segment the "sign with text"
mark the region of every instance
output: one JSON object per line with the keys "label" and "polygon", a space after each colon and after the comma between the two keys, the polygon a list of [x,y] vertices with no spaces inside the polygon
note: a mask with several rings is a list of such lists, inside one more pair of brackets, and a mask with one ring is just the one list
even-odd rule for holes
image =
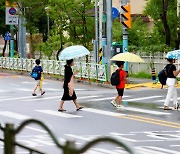
{"label": "sign with text", "polygon": [[18,21],[17,8],[15,7],[6,7],[6,25],[18,25]]}

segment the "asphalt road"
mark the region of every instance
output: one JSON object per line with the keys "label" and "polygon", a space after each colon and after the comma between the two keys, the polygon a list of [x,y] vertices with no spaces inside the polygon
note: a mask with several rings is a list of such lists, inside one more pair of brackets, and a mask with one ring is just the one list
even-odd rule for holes
{"label": "asphalt road", "polygon": [[[162,109],[167,89],[158,89],[138,88],[125,90],[123,100],[124,110],[118,110],[109,103],[116,94],[116,90],[107,88],[78,84],[75,85],[78,102],[85,107],[82,111],[76,111],[73,102],[65,102],[64,108],[68,111],[65,113],[61,113],[57,111],[63,91],[62,86],[62,82],[53,80],[44,79],[43,87],[46,93],[43,97],[39,95],[35,97],[31,95],[35,83],[33,79],[29,77],[13,75],[14,74],[0,73],[0,122],[3,127],[7,123],[13,123],[16,129],[24,120],[33,118],[41,121],[47,125],[53,132],[60,143],[64,144],[66,140],[75,141],[76,146],[79,148],[83,146],[88,142],[98,137],[107,136],[112,137],[120,141],[126,142],[129,145],[139,154],[180,154],[180,111],[165,111]],[[16,138],[18,142],[25,145],[50,154],[54,153],[55,154],[59,153],[59,150],[49,136],[46,131],[37,125],[31,124],[24,128],[23,131],[18,134]],[[126,153],[121,147],[103,143],[90,149],[86,154],[113,154]],[[17,148],[16,153],[19,154],[29,153],[25,150]],[[0,153],[3,153],[3,143],[0,141]],[[2,131],[0,131],[0,137],[4,137]],[[180,100],[180,89],[178,89],[179,98]]]}

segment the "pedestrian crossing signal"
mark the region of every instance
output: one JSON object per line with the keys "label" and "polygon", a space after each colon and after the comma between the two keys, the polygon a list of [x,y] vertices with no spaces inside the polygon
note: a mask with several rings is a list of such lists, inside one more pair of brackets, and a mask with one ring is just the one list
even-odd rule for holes
{"label": "pedestrian crossing signal", "polygon": [[122,8],[124,13],[120,15],[124,18],[123,19],[121,23],[125,26],[125,27],[129,29],[130,28],[132,27],[131,23],[131,19],[130,6],[128,3],[127,5],[124,5],[120,7]]}

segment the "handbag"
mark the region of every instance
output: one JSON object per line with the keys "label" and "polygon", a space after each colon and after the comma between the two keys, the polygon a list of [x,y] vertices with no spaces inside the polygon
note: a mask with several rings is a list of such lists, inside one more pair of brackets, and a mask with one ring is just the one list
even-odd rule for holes
{"label": "handbag", "polygon": [[72,74],[72,76],[69,83],[68,82],[69,95],[71,97],[72,97],[74,90],[74,76]]}

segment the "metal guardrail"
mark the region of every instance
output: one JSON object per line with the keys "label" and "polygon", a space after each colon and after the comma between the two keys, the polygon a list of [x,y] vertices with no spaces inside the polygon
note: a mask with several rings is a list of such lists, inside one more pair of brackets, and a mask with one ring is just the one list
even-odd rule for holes
{"label": "metal guardrail", "polygon": [[15,129],[13,124],[6,124],[4,129],[0,124],[0,128],[4,133],[4,139],[0,138],[0,141],[3,141],[4,143],[4,154],[15,154],[16,152],[16,146],[24,149],[29,151],[30,154],[36,153],[41,154],[46,154],[35,149],[30,148],[21,144],[17,142],[16,141],[16,135],[21,132],[21,131],[26,125],[31,124],[37,124],[39,125],[48,132],[48,133],[57,147],[63,151],[63,154],[81,154],[85,152],[93,146],[101,142],[109,142],[117,145],[118,146],[122,147],[130,154],[135,154],[135,151],[127,145],[124,143],[114,139],[113,138],[105,137],[98,138],[88,143],[83,147],[79,149],[75,147],[75,143],[70,141],[67,141],[65,145],[61,145],[58,141],[55,136],[51,131],[45,124],[40,121],[34,119],[30,119],[21,123],[21,125]]}
{"label": "metal guardrail", "polygon": [[[105,82],[108,81],[107,70],[107,66],[105,65],[103,65],[91,63],[75,62],[73,69],[75,69],[75,68],[79,70],[79,72],[76,76],[77,78],[92,79],[99,81]],[[33,68],[35,65],[35,59],[30,59],[14,58],[4,57],[0,57],[0,68],[14,70],[22,71],[26,71],[30,72]],[[64,69],[65,61],[49,60],[43,60],[42,58],[41,63],[41,65],[43,69],[44,73],[62,75],[63,77],[64,73]]]}

